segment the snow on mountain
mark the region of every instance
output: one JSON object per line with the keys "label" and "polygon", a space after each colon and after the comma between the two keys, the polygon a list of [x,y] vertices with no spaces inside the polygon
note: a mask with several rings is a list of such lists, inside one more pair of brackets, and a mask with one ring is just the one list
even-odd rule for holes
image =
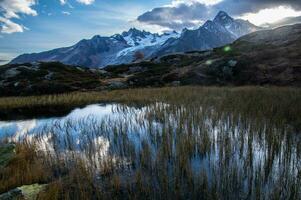
{"label": "snow on mountain", "polygon": [[110,37],[102,37],[97,35],[88,40],[85,39],[70,47],[56,49],[49,51],[31,54],[24,54],[19,56],[10,62],[13,64],[29,62],[41,61],[45,62],[56,61],[71,65],[80,65],[88,67],[103,67],[110,65],[120,64],[133,62],[135,52],[140,51],[147,57],[168,39],[171,37],[178,37],[178,33],[175,32],[167,33],[161,35],[139,30],[133,28],[128,31],[121,34],[116,34]]}
{"label": "snow on mountain", "polygon": [[239,19],[234,19],[221,10],[213,20],[209,20],[197,30],[192,30],[184,29],[181,34],[174,32],[166,33],[161,35],[139,30],[132,28],[128,31],[108,37],[102,37],[97,35],[88,40],[82,40],[76,44],[70,47],[61,48],[39,53],[21,55],[11,61],[11,64],[42,61],[46,62],[53,61],[57,61],[71,65],[79,65],[89,67],[101,68],[109,65],[126,64],[135,61],[134,55],[138,51],[142,53],[145,59],[147,59],[172,53],[196,50],[205,50],[221,46],[232,42],[242,36],[261,29],[247,21]]}
{"label": "snow on mountain", "polygon": [[132,47],[130,47],[126,48],[119,52],[118,51],[117,57],[120,57],[128,55],[129,53],[133,53],[137,51],[142,51],[147,47],[155,47],[159,46],[163,44],[170,38],[178,38],[179,36],[179,34],[178,33],[174,31],[175,32],[166,33],[162,35],[156,34],[152,34],[148,32],[146,32],[142,35],[136,36],[138,35],[133,34],[129,34],[123,38],[128,42],[126,43]]}

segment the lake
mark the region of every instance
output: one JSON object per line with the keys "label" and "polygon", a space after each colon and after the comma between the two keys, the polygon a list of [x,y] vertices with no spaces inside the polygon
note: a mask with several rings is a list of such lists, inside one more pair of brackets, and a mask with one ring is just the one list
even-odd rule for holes
{"label": "lake", "polygon": [[285,185],[288,189],[280,194],[285,198],[297,185],[301,167],[301,138],[289,125],[280,127],[270,124],[268,120],[249,118],[241,114],[220,112],[213,107],[206,108],[199,106],[173,105],[161,103],[154,103],[141,106],[131,106],[120,104],[96,104],[72,110],[67,116],[56,118],[35,119],[19,121],[0,121],[0,138],[15,142],[25,141],[36,145],[38,150],[48,155],[54,162],[59,159],[71,166],[74,159],[80,159],[90,168],[94,170],[94,174],[99,180],[108,168],[116,172],[123,180],[130,181],[136,172],[142,170],[144,175],[150,182],[158,182],[163,176],[172,184],[189,185],[189,181],[196,183],[204,183],[223,191],[236,191],[233,196],[241,195],[246,198],[255,198],[258,192],[267,198],[277,191],[280,185]]}

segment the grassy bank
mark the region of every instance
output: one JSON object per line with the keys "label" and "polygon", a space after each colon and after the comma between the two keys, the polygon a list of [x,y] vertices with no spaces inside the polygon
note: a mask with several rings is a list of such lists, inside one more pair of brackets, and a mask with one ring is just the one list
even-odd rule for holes
{"label": "grassy bank", "polygon": [[[54,95],[19,97],[4,97],[0,98],[0,109],[31,108],[37,106],[75,106],[89,103],[102,102],[121,102],[128,103],[132,102],[139,103],[147,103],[157,101],[163,101],[177,103],[184,103],[188,101],[202,101],[206,99],[214,102],[215,103],[219,100],[226,100],[231,101],[234,99],[226,99],[230,97],[237,99],[235,103],[247,103],[255,100],[261,104],[266,101],[266,104],[271,103],[271,105],[289,102],[296,103],[300,99],[301,89],[297,88],[281,87],[252,87],[254,86],[246,87],[212,87],[188,86],[186,87],[177,87],[155,88],[132,89],[97,92],[78,92]],[[255,107],[258,104],[254,104]]]}
{"label": "grassy bank", "polygon": [[162,102],[176,104],[201,104],[205,106],[215,106],[220,110],[243,113],[245,115],[257,117],[266,117],[282,123],[293,123],[296,127],[300,128],[301,124],[301,89],[297,88],[275,87],[184,87],[168,88],[152,88],[138,89],[120,90],[97,92],[89,92],[85,93],[81,92],[56,95],[0,98],[0,119],[8,119],[18,117],[18,115],[33,117],[41,115],[46,115],[67,114],[71,109],[93,103],[114,102],[129,104],[145,104],[155,102]]}

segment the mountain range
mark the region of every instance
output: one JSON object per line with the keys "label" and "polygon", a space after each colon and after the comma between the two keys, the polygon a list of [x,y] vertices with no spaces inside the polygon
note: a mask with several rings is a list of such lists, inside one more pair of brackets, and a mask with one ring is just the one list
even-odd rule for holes
{"label": "mountain range", "polygon": [[53,94],[77,91],[94,91],[129,88],[144,87],[172,86],[187,85],[237,85],[235,86],[248,85],[301,86],[301,24],[297,24],[269,30],[258,31],[241,37],[234,42],[225,46],[205,51],[197,51],[167,55],[149,60],[114,66],[108,66],[102,69],[98,69],[66,65],[56,62],[37,62],[21,64],[9,64],[0,66],[0,96],[36,95],[45,94]]}
{"label": "mountain range", "polygon": [[176,53],[199,50],[207,50],[228,44],[234,41],[240,37],[247,34],[262,29],[247,21],[230,17],[226,12],[220,11],[213,20],[209,20],[196,30],[192,30],[184,29],[181,34],[174,31],[160,35],[138,30],[133,28],[126,32],[108,37],[102,37],[97,35],[88,40],[85,39],[70,47],[61,48],[39,53],[23,54],[12,60],[10,64],[28,63],[40,61],[47,62],[57,61],[65,64],[72,65],[83,66],[93,68],[102,68],[109,65],[127,64],[136,60],[135,55],[138,51],[145,60],[160,56]]}

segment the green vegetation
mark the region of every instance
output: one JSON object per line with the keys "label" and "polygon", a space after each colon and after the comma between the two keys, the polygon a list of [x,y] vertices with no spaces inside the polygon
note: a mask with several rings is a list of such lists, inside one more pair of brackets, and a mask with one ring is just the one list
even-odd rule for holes
{"label": "green vegetation", "polygon": [[46,185],[34,184],[30,185],[25,185],[17,188],[20,190],[21,190],[23,195],[25,199],[34,200],[36,199],[38,194],[45,189]]}
{"label": "green vegetation", "polygon": [[[301,124],[301,90],[297,88],[284,88],[242,87],[238,88],[198,87],[181,87],[177,88],[160,88],[138,89],[93,93],[74,93],[52,96],[0,98],[0,110],[5,109],[76,106],[99,102],[119,102],[113,111],[119,114],[119,118],[106,118],[98,120],[92,116],[86,119],[65,122],[61,123],[53,122],[52,126],[46,126],[37,132],[35,137],[16,143],[16,155],[0,173],[0,193],[23,185],[38,184],[49,184],[38,194],[37,199],[301,199],[301,142],[300,138]],[[80,134],[75,139],[73,132]],[[78,144],[76,139],[83,143]]]}
{"label": "green vegetation", "polygon": [[2,194],[0,194],[0,199],[3,200],[24,200],[22,199],[29,200],[36,200],[38,197],[39,193],[43,192],[45,190],[46,186],[47,185],[33,184],[31,185],[24,185],[20,187],[18,187]]}

